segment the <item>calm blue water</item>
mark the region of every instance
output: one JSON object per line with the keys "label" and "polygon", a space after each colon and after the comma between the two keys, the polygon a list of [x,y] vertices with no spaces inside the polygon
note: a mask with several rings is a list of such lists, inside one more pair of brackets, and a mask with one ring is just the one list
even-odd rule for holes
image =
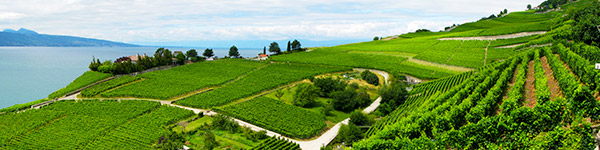
{"label": "calm blue water", "polygon": [[[73,80],[83,73],[88,70],[88,66],[93,56],[102,60],[113,60],[119,57],[145,53],[152,56],[157,47],[0,47],[0,108],[4,108],[17,104],[29,102],[47,97],[50,93],[66,86]],[[254,57],[263,50],[239,49],[240,54],[245,57]],[[222,57],[228,55],[228,49],[214,49],[216,56]],[[185,51],[192,48],[168,48],[172,51],[176,50]],[[197,48],[199,55],[201,55],[204,49]]]}

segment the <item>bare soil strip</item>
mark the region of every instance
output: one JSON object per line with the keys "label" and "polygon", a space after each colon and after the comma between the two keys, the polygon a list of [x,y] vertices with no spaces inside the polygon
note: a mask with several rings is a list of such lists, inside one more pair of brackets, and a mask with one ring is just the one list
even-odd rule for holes
{"label": "bare soil strip", "polygon": [[503,46],[499,46],[495,48],[515,48],[522,45],[527,44],[525,43],[521,43],[517,44]]}
{"label": "bare soil strip", "polygon": [[475,69],[459,66],[450,65],[437,63],[423,60],[411,58],[410,58],[406,61],[422,65],[434,67],[441,68],[453,71],[464,72],[471,71]]}
{"label": "bare soil strip", "polygon": [[543,57],[541,57],[541,59],[542,65],[545,71],[545,75],[548,80],[548,85],[551,96],[550,97],[551,100],[555,100],[558,97],[563,97],[562,89],[561,91],[558,83],[554,76],[553,71],[550,67],[547,60],[546,56]]}
{"label": "bare soil strip", "polygon": [[534,61],[530,61],[528,64],[527,79],[526,77],[525,88],[525,102],[524,106],[531,108],[532,108],[536,105],[537,101],[536,97],[536,93],[534,85],[535,78],[534,75],[535,72],[534,67]]}
{"label": "bare soil strip", "polygon": [[535,35],[543,34],[547,32],[548,31],[537,31],[535,32],[525,32],[510,34],[503,35],[489,36],[470,37],[459,37],[443,38],[438,39],[440,40],[491,40],[506,39],[510,39],[515,38],[528,36]]}

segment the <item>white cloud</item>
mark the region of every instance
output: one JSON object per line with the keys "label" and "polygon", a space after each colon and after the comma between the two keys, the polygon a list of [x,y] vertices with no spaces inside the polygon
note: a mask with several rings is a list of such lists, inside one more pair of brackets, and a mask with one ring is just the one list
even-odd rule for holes
{"label": "white cloud", "polygon": [[0,0],[0,27],[16,29],[22,27],[32,29],[41,33],[80,36],[118,41],[163,41],[215,40],[273,40],[293,38],[317,40],[368,39],[374,36],[382,36],[393,35],[411,31],[421,28],[440,30],[444,27],[452,24],[475,20],[506,8],[510,11],[517,11],[524,10],[527,4],[537,5],[543,0],[507,0],[503,1],[485,0],[457,0],[453,1],[433,0],[426,1],[416,0],[397,1],[387,0],[372,0],[368,1],[348,0],[315,1],[307,0],[288,1],[280,0],[225,0],[213,1],[205,0],[201,1],[181,0],[132,0],[128,1],[116,0],[89,1],[73,0],[22,0],[16,1]]}

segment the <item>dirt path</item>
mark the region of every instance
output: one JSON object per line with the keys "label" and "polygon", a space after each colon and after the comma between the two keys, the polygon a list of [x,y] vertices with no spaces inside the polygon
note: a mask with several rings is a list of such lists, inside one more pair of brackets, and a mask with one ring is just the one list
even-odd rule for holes
{"label": "dirt path", "polygon": [[442,38],[438,40],[491,40],[506,39],[510,39],[515,38],[528,36],[535,35],[543,34],[547,32],[548,31],[537,31],[535,32],[525,32],[510,34],[503,35],[489,36],[470,37],[460,37]]}
{"label": "dirt path", "polygon": [[549,65],[549,64],[547,59],[545,55],[544,57],[541,57],[541,59],[542,65],[545,71],[545,75],[548,80],[548,87],[551,95],[549,99],[554,100],[558,97],[563,97],[562,89],[561,91],[558,83],[554,76],[553,71]]}
{"label": "dirt path", "polygon": [[488,44],[485,49],[484,64],[483,66],[486,66],[487,59],[488,49],[491,44],[491,41],[489,41]]}
{"label": "dirt path", "polygon": [[534,66],[534,62],[533,60],[528,63],[528,65],[527,76],[525,84],[525,93],[524,98],[525,96],[525,102],[524,106],[531,108],[533,108],[536,104],[537,102],[536,97],[536,93],[534,85],[535,78],[534,73],[535,73]]}

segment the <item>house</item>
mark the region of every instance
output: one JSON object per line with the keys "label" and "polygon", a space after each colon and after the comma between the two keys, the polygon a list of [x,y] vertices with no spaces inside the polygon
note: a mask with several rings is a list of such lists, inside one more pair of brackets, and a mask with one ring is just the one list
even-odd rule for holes
{"label": "house", "polygon": [[128,56],[129,59],[132,63],[137,64],[137,63],[139,60],[139,58],[143,58],[148,56],[144,55],[146,54],[142,55],[137,54],[135,55]]}
{"label": "house", "polygon": [[268,59],[268,55],[266,54],[259,54],[257,59],[255,60],[267,60]]}
{"label": "house", "polygon": [[215,59],[212,57],[210,57],[205,60],[207,61],[213,61]]}

